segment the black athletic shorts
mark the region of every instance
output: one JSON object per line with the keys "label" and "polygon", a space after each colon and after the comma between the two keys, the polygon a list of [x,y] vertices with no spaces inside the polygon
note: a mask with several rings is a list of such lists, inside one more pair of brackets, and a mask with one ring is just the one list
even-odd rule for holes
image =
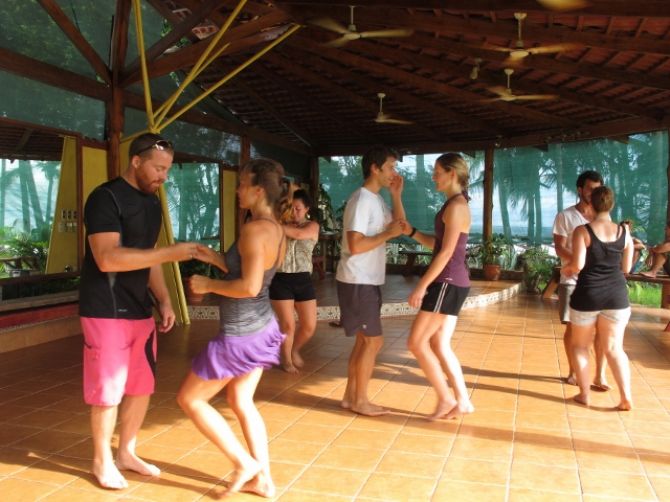
{"label": "black athletic shorts", "polygon": [[459,313],[467,297],[470,288],[456,286],[446,283],[434,283],[430,284],[424,297],[420,309],[424,311],[439,313],[446,315],[457,316]]}
{"label": "black athletic shorts", "polygon": [[277,272],[272,281],[269,290],[269,296],[271,300],[293,300],[296,302],[302,302],[316,299],[315,290],[311,278],[311,274],[307,272],[289,273]]}

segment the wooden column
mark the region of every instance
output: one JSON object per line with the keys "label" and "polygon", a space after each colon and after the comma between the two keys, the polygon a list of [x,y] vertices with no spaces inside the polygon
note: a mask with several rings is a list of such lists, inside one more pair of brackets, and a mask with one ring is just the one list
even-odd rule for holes
{"label": "wooden column", "polygon": [[107,164],[108,178],[112,179],[120,175],[121,166],[120,155],[120,150],[121,138],[124,126],[124,114],[123,91],[120,87],[114,86],[112,90],[112,101],[106,103],[107,113],[107,139],[108,143],[107,158]]}
{"label": "wooden column", "polygon": [[320,178],[319,167],[319,162],[318,157],[310,157],[310,175],[309,179],[310,193],[314,207],[311,208],[311,215],[314,220],[318,220],[318,207],[319,185]]}
{"label": "wooden column", "polygon": [[[251,142],[248,136],[240,136],[240,148],[239,167],[238,171],[243,166],[251,159]],[[239,201],[236,200],[236,206],[238,209],[238,214],[237,223],[235,231],[236,240],[239,236],[239,230],[244,222],[246,215],[246,210],[239,209]]]}
{"label": "wooden column", "polygon": [[108,142],[107,167],[109,180],[120,175],[121,162],[119,157],[121,138],[124,128],[124,106],[123,89],[120,83],[120,78],[125,62],[128,43],[128,29],[131,4],[130,0],[119,0],[116,5],[111,40],[111,63],[110,61],[112,100],[106,103],[107,126],[106,134]]}
{"label": "wooden column", "polygon": [[494,152],[494,148],[487,148],[485,151],[484,174],[484,194],[483,217],[483,240],[490,238],[492,234],[492,222],[493,200],[493,174]]}

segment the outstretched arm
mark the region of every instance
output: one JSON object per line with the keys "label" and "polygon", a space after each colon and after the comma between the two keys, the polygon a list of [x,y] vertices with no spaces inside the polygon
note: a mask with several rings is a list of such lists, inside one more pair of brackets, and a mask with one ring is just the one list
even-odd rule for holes
{"label": "outstretched arm", "polygon": [[195,256],[197,249],[197,243],[179,243],[168,246],[148,249],[131,248],[122,246],[119,232],[103,232],[89,235],[88,240],[93,256],[98,267],[103,272],[118,272],[138,270],[148,268],[166,262],[188,260]]}

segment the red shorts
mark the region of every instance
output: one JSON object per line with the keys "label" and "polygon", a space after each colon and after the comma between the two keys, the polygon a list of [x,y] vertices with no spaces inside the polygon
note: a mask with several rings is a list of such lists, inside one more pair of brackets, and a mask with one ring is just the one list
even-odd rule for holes
{"label": "red shorts", "polygon": [[84,338],[83,377],[84,400],[87,404],[98,406],[117,406],[125,395],[149,395],[154,392],[155,380],[155,365],[157,349],[155,322],[153,318],[137,320],[80,317]]}

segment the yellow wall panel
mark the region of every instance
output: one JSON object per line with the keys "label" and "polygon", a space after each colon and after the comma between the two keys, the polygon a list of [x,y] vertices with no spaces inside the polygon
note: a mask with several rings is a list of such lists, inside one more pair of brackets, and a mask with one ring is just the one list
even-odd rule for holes
{"label": "yellow wall panel", "polygon": [[236,199],[236,188],[238,180],[238,176],[235,171],[225,170],[223,174],[223,185],[220,189],[221,197],[221,210],[223,214],[224,227],[223,230],[223,251],[227,250],[233,243],[235,239],[235,227],[237,218]]}
{"label": "yellow wall panel", "polygon": [[46,274],[77,270],[77,164],[77,142],[75,138],[65,137],[63,141],[63,145],[59,184],[54,217],[49,244],[49,251],[46,266]]}

